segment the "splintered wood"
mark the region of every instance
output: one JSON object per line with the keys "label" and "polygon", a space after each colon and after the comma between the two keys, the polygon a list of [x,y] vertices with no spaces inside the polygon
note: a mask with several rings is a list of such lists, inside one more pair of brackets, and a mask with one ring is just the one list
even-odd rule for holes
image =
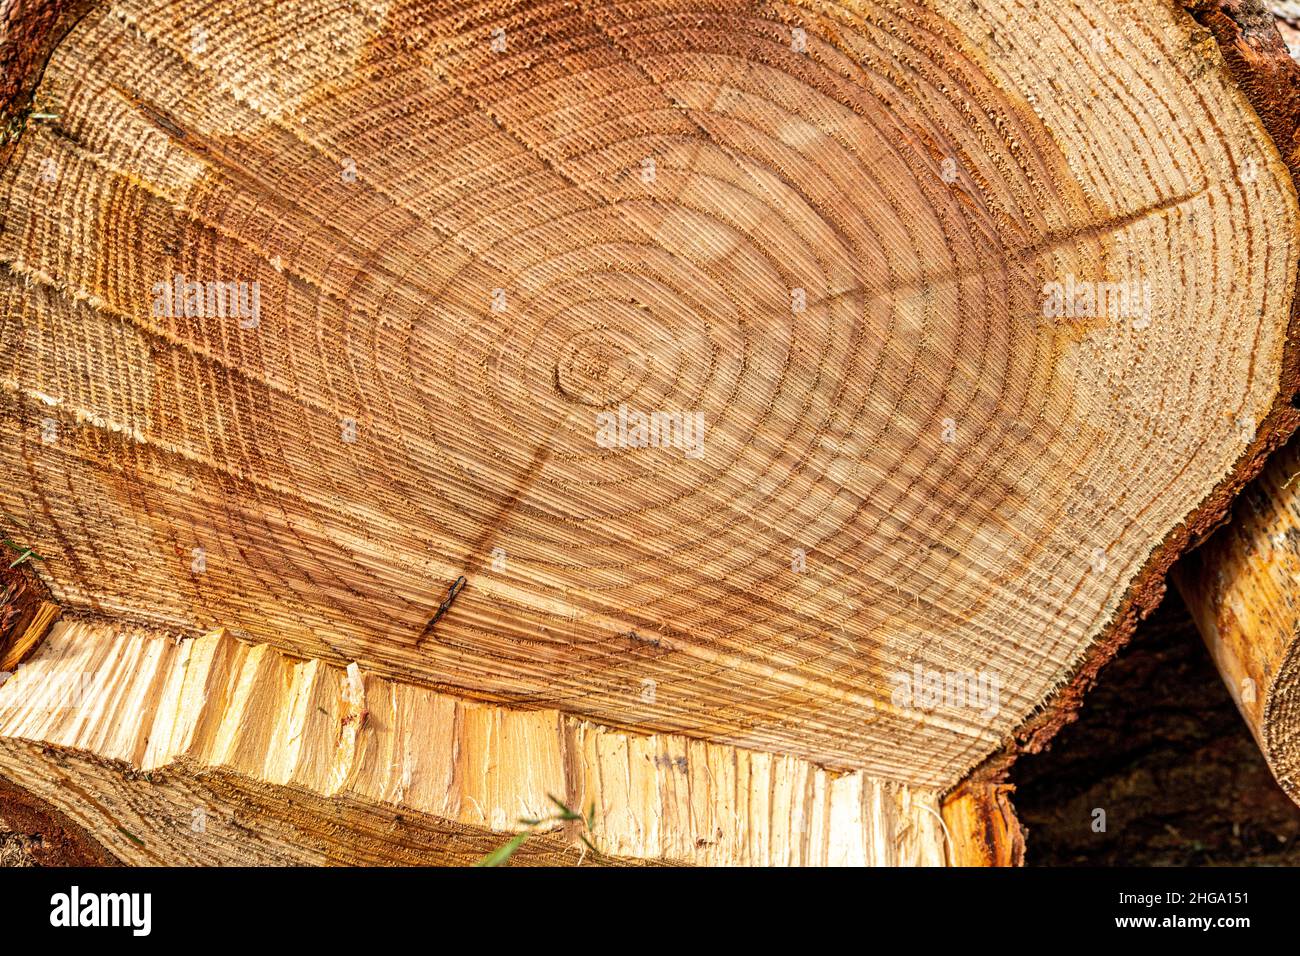
{"label": "splintered wood", "polygon": [[0,676],[0,683],[33,652],[61,612],[61,608],[49,600],[49,594],[34,573],[19,566],[6,567],[0,562]]}
{"label": "splintered wood", "polygon": [[[675,821],[680,754],[747,754],[748,767],[785,762],[826,791],[812,802],[864,829],[881,779],[926,795],[949,789],[1038,714],[1154,600],[1170,562],[1221,509],[1265,446],[1294,425],[1295,357],[1287,345],[1298,255],[1296,195],[1286,166],[1252,102],[1271,88],[1235,80],[1213,35],[1166,0],[748,2],[699,0],[333,3],[119,1],[95,5],[54,51],[0,180],[0,506],[28,522],[57,602],[196,635],[222,626],[264,648],[239,652],[215,636],[172,650],[139,637],[86,641],[103,706],[33,729],[12,685],[7,700],[7,774],[48,792],[65,771],[39,754],[52,746],[107,786],[120,767],[174,768],[138,799],[184,814],[207,785],[259,806],[266,787],[302,788],[302,806],[347,792],[384,831],[398,803],[458,827],[494,826],[533,810],[552,785],[580,802],[606,756],[584,750],[587,720],[646,778],[605,807],[616,854],[689,860],[887,859],[887,849],[745,830],[770,817],[753,805]],[[492,720],[519,721],[516,791],[429,762],[409,784],[366,739],[449,747],[451,713],[487,748]],[[234,689],[225,704],[167,697],[180,659]],[[149,859],[159,843],[202,860],[233,852],[173,834],[116,847],[126,859]],[[342,727],[338,684],[352,662],[365,677],[368,715]],[[147,826],[119,786],[118,802],[79,808],[109,831]],[[906,812],[909,860],[935,858],[929,815]],[[366,856],[365,846],[309,850],[271,833],[265,854]],[[432,725],[391,726],[394,694],[428,708]],[[306,828],[296,803],[277,818]]]}
{"label": "splintered wood", "polygon": [[[524,711],[472,703],[349,669],[290,658],[265,645],[248,646],[221,632],[180,643],[107,623],[60,622],[30,662],[0,688],[0,767],[21,789],[53,805],[124,862],[143,864],[474,863],[505,841],[523,818],[547,817],[556,810],[550,796],[573,808],[597,808],[591,838],[605,862],[727,864],[944,865],[950,854],[936,794],[855,774],[834,775],[800,760],[667,735],[643,736],[611,732],[553,710]],[[515,862],[574,864],[584,849],[573,833],[554,828],[526,841]]]}

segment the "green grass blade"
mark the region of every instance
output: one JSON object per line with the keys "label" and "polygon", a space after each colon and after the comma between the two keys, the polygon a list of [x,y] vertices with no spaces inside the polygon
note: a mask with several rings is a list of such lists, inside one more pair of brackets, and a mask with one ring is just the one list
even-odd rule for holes
{"label": "green grass blade", "polygon": [[505,864],[525,841],[529,834],[523,833],[514,837],[505,844],[490,853],[477,863],[477,867],[495,867]]}
{"label": "green grass blade", "polygon": [[581,821],[583,818],[572,810],[565,804],[553,795],[548,794],[548,798],[562,811],[558,818],[567,821],[577,820]]}

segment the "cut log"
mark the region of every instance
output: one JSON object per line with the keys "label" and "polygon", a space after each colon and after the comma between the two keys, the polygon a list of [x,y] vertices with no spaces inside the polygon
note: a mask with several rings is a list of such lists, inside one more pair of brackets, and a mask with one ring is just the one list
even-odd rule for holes
{"label": "cut log", "polygon": [[[729,0],[387,4],[124,1],[90,8],[53,49],[0,168],[0,507],[23,518],[42,578],[62,606],[194,636],[221,628],[250,645],[248,675],[356,667],[384,686],[561,728],[596,723],[621,739],[681,740],[938,799],[984,761],[1059,724],[1089,677],[1161,595],[1165,571],[1297,423],[1295,119],[1297,68],[1258,7],[1081,0],[1067,7],[1010,0],[743,4]],[[13,710],[1,773],[47,799],[61,769],[42,754],[50,733],[89,767],[140,744],[149,712],[119,725],[102,709],[29,737],[20,693],[37,693],[26,664],[3,690]],[[242,767],[240,800],[292,783],[265,714],[244,738],[238,710],[215,710],[201,742]],[[708,834],[679,821],[672,835],[620,837],[627,858],[709,859]],[[65,626],[64,645],[161,681],[170,664]],[[92,808],[60,808],[100,836],[130,825]],[[1006,800],[975,790],[948,817],[981,818]],[[330,777],[303,784],[315,815],[342,800]],[[178,748],[173,780],[218,780]],[[105,683],[106,701],[133,700],[134,671]],[[1014,859],[1011,826],[975,855]],[[757,860],[796,855],[774,836]]]}
{"label": "cut log", "polygon": [[1300,804],[1300,491],[1296,479],[1300,472],[1300,446],[1293,442],[1275,457],[1234,505],[1231,521],[1177,567],[1175,579],[1216,664],[1278,782],[1295,801]]}
{"label": "cut log", "polygon": [[[178,643],[138,629],[80,621],[59,623],[38,652],[0,691],[0,768],[21,791],[53,806],[119,861],[142,864],[474,863],[524,830],[519,818],[547,818],[557,811],[551,797],[585,815],[595,809],[589,837],[602,856],[589,862],[665,862],[719,864],[943,865],[949,859],[946,831],[936,794],[857,775],[835,775],[798,760],[677,737],[622,735],[551,710],[524,711],[466,702],[350,669],[289,658],[265,645],[248,646],[221,632]],[[584,852],[572,824],[555,823],[524,842],[515,859],[527,863],[576,863]]]}

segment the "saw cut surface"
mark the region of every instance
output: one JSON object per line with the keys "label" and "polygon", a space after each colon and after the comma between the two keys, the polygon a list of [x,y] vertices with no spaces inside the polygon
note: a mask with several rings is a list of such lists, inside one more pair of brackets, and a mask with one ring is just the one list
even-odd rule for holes
{"label": "saw cut surface", "polygon": [[948,787],[1044,704],[1101,636],[1160,545],[1230,473],[1278,396],[1297,257],[1295,197],[1285,167],[1207,33],[1166,3],[859,2],[179,3],[128,0],[96,6],[53,53],[35,101],[52,119],[31,121],[0,177],[0,494],[60,602],[192,632],[218,627],[297,655],[467,697],[782,754],[923,787]]}

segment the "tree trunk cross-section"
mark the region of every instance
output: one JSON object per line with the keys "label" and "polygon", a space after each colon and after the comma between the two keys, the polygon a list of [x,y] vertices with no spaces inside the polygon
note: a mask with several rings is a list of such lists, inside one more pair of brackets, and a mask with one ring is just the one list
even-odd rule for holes
{"label": "tree trunk cross-section", "polygon": [[[1271,46],[1240,30],[1235,51],[1170,2],[765,2],[165,3],[125,0],[91,7],[49,58],[24,129],[0,175],[0,506],[28,520],[42,575],[61,604],[197,634],[217,627],[326,667],[356,663],[380,680],[647,733],[684,735],[937,791],[949,788],[1017,732],[1151,601],[1169,564],[1294,422],[1295,356],[1287,346],[1296,281],[1297,205],[1270,85],[1242,82],[1238,60],[1275,68]],[[654,442],[622,425],[662,412]],[[984,842],[992,856],[1016,855],[1015,840],[999,832]]]}

